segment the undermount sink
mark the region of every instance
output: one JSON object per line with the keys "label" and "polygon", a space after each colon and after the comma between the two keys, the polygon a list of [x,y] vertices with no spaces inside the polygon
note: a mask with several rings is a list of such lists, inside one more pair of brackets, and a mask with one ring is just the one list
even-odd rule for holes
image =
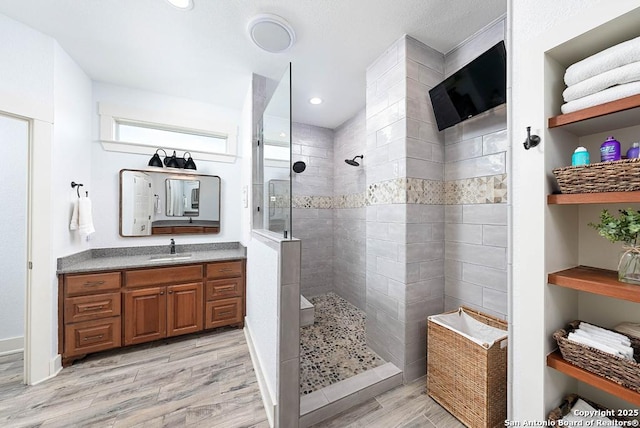
{"label": "undermount sink", "polygon": [[192,257],[192,254],[190,254],[184,253],[184,254],[162,255],[155,255],[150,257],[150,260],[157,261],[164,261],[183,260],[188,259]]}

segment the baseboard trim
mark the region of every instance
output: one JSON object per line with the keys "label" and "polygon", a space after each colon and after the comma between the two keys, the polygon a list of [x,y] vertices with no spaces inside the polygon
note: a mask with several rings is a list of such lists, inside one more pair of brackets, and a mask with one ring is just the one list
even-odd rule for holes
{"label": "baseboard trim", "polygon": [[23,352],[24,350],[24,337],[13,337],[15,338],[0,339],[0,356]]}
{"label": "baseboard trim", "polygon": [[274,422],[277,409],[277,405],[273,403],[273,400],[270,394],[265,381],[262,368],[254,346],[248,321],[245,316],[245,327],[243,329],[248,346],[250,354],[261,396],[266,412],[270,428],[274,428]]}

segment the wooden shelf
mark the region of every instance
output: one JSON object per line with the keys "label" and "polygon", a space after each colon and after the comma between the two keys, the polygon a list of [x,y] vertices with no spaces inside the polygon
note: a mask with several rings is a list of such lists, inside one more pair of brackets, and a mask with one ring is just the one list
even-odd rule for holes
{"label": "wooden shelf", "polygon": [[595,294],[633,302],[640,303],[640,285],[634,285],[621,282],[617,280],[617,272],[609,270],[602,269],[584,266],[579,266],[574,268],[548,274],[548,282],[551,284],[576,290],[583,291]]}
{"label": "wooden shelf", "polygon": [[628,192],[614,192],[592,193],[568,194],[552,194],[547,196],[547,204],[552,205],[567,205],[590,204],[628,203],[640,203],[640,191],[630,191]]}
{"label": "wooden shelf", "polygon": [[634,109],[640,108],[640,95],[636,95],[570,113],[555,116],[548,119],[548,128],[554,128],[561,127],[579,136],[637,125],[638,123],[638,111]]}
{"label": "wooden shelf", "polygon": [[616,396],[635,405],[640,405],[640,393],[624,387],[603,377],[578,367],[564,360],[559,351],[555,351],[547,356],[547,366],[555,369],[565,374],[585,383]]}

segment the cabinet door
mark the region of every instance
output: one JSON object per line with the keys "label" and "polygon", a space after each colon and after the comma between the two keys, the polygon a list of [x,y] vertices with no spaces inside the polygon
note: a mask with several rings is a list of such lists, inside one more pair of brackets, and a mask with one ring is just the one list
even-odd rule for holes
{"label": "cabinet door", "polygon": [[124,341],[126,345],[148,342],[166,337],[166,287],[153,287],[124,292],[125,320],[124,318],[125,327],[124,331],[125,335]]}
{"label": "cabinet door", "polygon": [[188,283],[190,284],[173,285],[167,287],[167,336],[175,336],[199,331],[203,329],[203,288],[202,283]]}

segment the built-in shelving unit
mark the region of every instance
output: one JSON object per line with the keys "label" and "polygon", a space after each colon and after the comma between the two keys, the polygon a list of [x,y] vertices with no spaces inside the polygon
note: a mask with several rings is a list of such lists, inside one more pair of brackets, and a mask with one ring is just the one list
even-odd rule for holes
{"label": "built-in shelving unit", "polygon": [[548,282],[551,284],[584,292],[640,303],[640,286],[633,285],[618,281],[618,277],[617,272],[609,270],[602,269],[584,266],[580,266],[573,268],[548,274]]}
{"label": "built-in shelving unit", "polygon": [[634,391],[600,376],[576,366],[563,359],[559,351],[555,351],[547,356],[547,366],[555,369],[565,374],[585,383],[616,396],[633,404],[640,406],[640,393]]}
{"label": "built-in shelving unit", "polygon": [[578,136],[582,136],[604,131],[632,126],[638,124],[638,118],[640,114],[640,95],[636,95],[570,113],[554,116],[548,119],[548,129],[560,127]]}
{"label": "built-in shelving unit", "polygon": [[552,205],[569,205],[592,204],[630,203],[640,203],[640,191],[631,191],[629,192],[615,192],[593,193],[567,194],[552,194],[547,196],[547,204]]}

